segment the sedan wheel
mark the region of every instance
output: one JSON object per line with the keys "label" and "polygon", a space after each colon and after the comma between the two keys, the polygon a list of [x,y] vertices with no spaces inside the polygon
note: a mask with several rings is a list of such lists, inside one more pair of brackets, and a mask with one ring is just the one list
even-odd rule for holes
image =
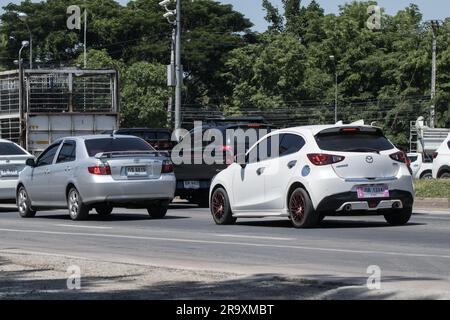
{"label": "sedan wheel", "polygon": [[89,208],[84,204],[83,203],[81,197],[79,193],[75,188],[71,188],[68,194],[68,202],[69,214],[72,220],[81,220],[86,219],[89,213]]}
{"label": "sedan wheel", "polygon": [[291,194],[289,200],[289,209],[291,220],[294,227],[299,228],[307,228],[315,226],[319,222],[320,216],[317,212],[314,211],[313,206],[308,194],[305,190],[301,188],[296,188]]}
{"label": "sedan wheel", "polygon": [[25,218],[34,217],[36,213],[36,211],[32,210],[31,207],[31,203],[28,196],[26,189],[22,186],[19,190],[17,196],[17,203],[18,209],[20,216]]}

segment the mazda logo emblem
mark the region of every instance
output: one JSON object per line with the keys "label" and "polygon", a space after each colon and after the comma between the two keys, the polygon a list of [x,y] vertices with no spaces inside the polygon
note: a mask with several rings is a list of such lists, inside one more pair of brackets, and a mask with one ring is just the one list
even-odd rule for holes
{"label": "mazda logo emblem", "polygon": [[373,163],[374,160],[372,156],[367,156],[366,158],[366,162],[369,163]]}

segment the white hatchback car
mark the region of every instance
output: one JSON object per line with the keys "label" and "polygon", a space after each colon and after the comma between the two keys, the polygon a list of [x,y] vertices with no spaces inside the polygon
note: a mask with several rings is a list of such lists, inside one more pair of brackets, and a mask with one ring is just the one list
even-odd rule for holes
{"label": "white hatchback car", "polygon": [[214,221],[218,224],[233,224],[237,218],[289,217],[295,227],[302,228],[316,226],[326,215],[384,215],[387,222],[393,225],[402,225],[407,223],[411,217],[414,198],[413,180],[407,165],[408,160],[405,154],[394,146],[384,135],[381,129],[372,126],[356,125],[322,125],[290,128],[274,131],[262,138],[248,151],[242,164],[234,163],[214,177],[210,190],[210,208]]}
{"label": "white hatchback car", "polygon": [[434,158],[432,172],[433,178],[438,179],[450,179],[450,133],[449,135],[433,155]]}

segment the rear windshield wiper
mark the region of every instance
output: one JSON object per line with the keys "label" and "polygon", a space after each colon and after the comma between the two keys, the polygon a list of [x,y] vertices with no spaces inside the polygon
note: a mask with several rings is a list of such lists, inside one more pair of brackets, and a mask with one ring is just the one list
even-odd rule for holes
{"label": "rear windshield wiper", "polygon": [[350,152],[371,152],[379,154],[380,152],[380,150],[371,148],[348,148],[350,149],[345,149],[341,151]]}

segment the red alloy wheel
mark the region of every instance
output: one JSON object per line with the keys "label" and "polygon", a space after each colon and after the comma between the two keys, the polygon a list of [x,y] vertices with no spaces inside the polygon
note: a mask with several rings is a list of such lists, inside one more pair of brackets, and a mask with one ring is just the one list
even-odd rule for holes
{"label": "red alloy wheel", "polygon": [[291,196],[290,205],[290,211],[292,219],[296,221],[301,221],[303,218],[305,214],[305,203],[303,197],[301,193],[297,191]]}
{"label": "red alloy wheel", "polygon": [[225,199],[224,195],[220,192],[216,192],[218,193],[215,193],[213,198],[212,201],[212,209],[214,216],[218,219],[219,219],[224,215],[225,209]]}

